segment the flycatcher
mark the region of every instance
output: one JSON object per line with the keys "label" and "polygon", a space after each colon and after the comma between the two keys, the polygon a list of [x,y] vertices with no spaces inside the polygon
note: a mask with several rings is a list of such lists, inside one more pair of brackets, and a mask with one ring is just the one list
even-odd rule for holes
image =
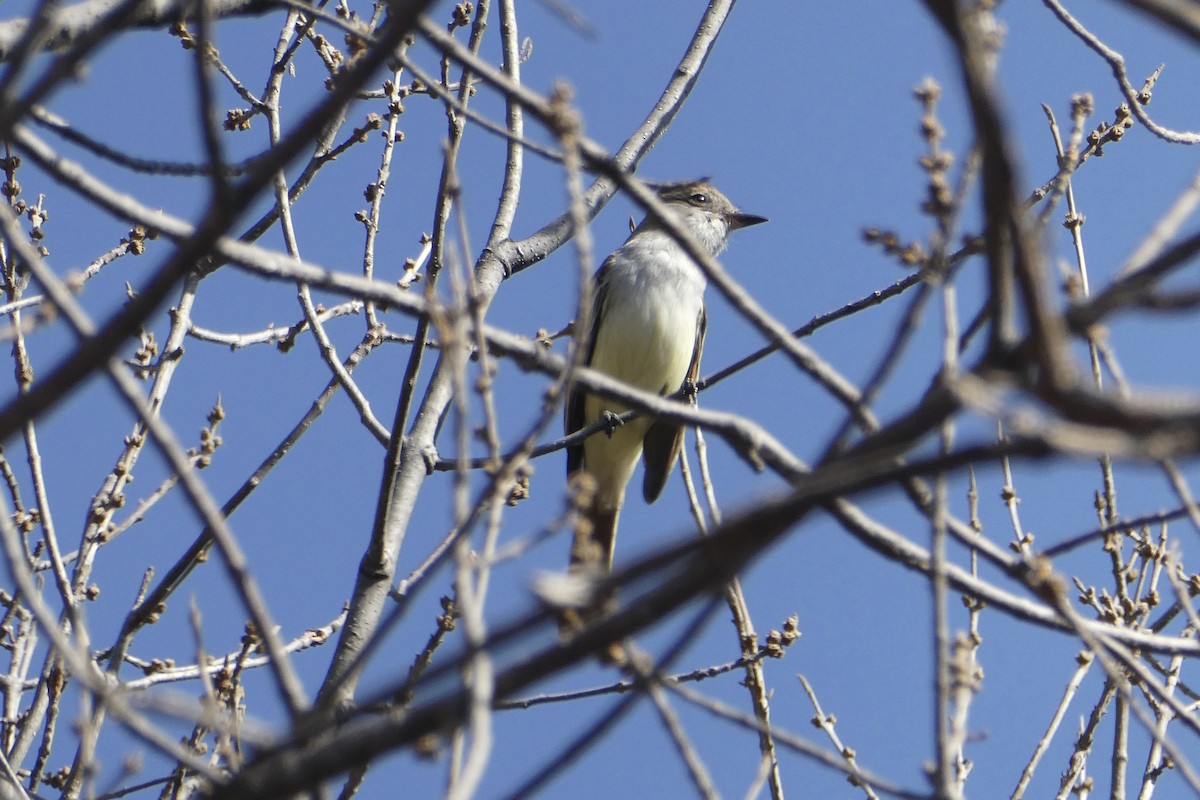
{"label": "flycatcher", "polygon": [[[596,292],[585,364],[639,388],[666,396],[678,392],[686,381],[697,381],[706,325],[703,296],[707,282],[702,271],[654,217],[649,215],[632,233],[628,240],[605,260],[595,275]],[[599,433],[568,449],[568,478],[583,470],[594,479],[595,496],[575,532],[570,557],[571,571],[607,572],[611,569],[618,519],[626,488],[640,457],[644,459],[643,496],[648,503],[659,498],[682,448],[683,428],[674,423],[641,416],[613,429],[610,435]],[[715,256],[724,249],[732,230],[765,222],[765,218],[743,213],[711,184],[702,180],[661,185],[657,194],[697,241]],[[565,431],[572,433],[600,419],[606,411],[616,415],[630,410],[619,402],[574,389],[568,396],[565,409]]]}

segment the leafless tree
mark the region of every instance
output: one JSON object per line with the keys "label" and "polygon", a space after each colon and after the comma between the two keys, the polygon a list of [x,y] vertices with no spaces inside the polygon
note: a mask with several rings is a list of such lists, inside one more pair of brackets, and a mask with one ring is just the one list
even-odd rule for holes
{"label": "leafless tree", "polygon": [[[623,719],[644,700],[662,724],[689,784],[654,792],[718,797],[727,778],[694,735],[701,725],[745,735],[745,796],[780,796],[810,770],[838,771],[867,797],[994,797],[1001,789],[971,784],[975,701],[989,660],[983,633],[993,620],[1070,639],[1079,650],[1056,705],[1010,700],[1043,726],[1026,763],[1004,764],[1014,798],[1056,767],[1058,796],[1086,795],[1097,775],[1116,797],[1149,797],[1161,780],[1200,794],[1200,766],[1191,754],[1200,723],[1186,668],[1198,658],[1197,576],[1184,558],[1200,519],[1181,461],[1200,451],[1200,386],[1165,400],[1126,379],[1108,323],[1137,310],[1136,359],[1174,346],[1155,324],[1200,304],[1188,272],[1200,235],[1181,233],[1200,196],[1199,176],[1153,224],[1119,270],[1091,279],[1074,177],[1135,133],[1184,147],[1200,139],[1157,122],[1148,108],[1159,74],[1131,77],[1121,55],[1053,0],[1047,17],[1100,57],[1094,91],[1122,99],[1108,118],[1090,94],[1075,95],[1062,122],[1045,106],[1057,171],[1035,187],[1020,184],[1015,127],[997,88],[1004,29],[988,0],[928,0],[904,12],[929,14],[954,53],[955,70],[917,86],[925,234],[911,237],[863,222],[867,247],[904,267],[904,277],[812,319],[781,320],[691,240],[635,172],[695,88],[735,4],[720,0],[696,10],[695,29],[656,101],[613,153],[590,138],[566,82],[543,95],[521,82],[528,47],[519,34],[517,0],[316,5],[298,0],[87,0],[71,6],[40,0],[28,16],[0,21],[3,308],[16,382],[0,410],[4,654],[0,779],[3,797],[260,797],[381,795],[388,754],[407,753],[439,763],[446,797],[487,796],[497,717],[613,699],[574,739],[548,734],[508,776],[507,797],[532,795],[606,737],[639,746]],[[921,575],[934,612],[916,625],[933,658],[928,783],[914,787],[844,739],[815,675],[799,678],[826,744],[799,735],[801,714],[772,712],[773,662],[790,659],[802,615],[757,628],[738,578],[815,516],[830,520],[896,571]],[[489,307],[517,276],[566,246],[578,268],[576,308],[586,308],[596,260],[589,223],[618,192],[673,231],[720,295],[767,343],[734,363],[709,368],[693,397],[655,397],[584,367],[579,329],[512,332],[488,322]],[[564,485],[558,451],[621,420],[560,436],[561,402],[572,383],[693,428],[695,451],[682,464],[691,508],[657,550],[622,562],[602,588],[620,599],[610,616],[560,638],[562,574],[535,579],[538,602],[500,603],[497,571],[512,566],[527,581],[544,543],[564,543],[586,496]],[[116,145],[69,119],[53,99],[103,56],[169,36],[188,52],[192,83],[159,102],[129,94],[130,107],[169,101],[198,120],[200,160],[166,159],[136,124]],[[372,529],[337,531],[336,547],[360,560],[357,571],[325,572],[323,554],[275,530],[273,578],[234,517],[285,471],[315,502],[375,506]],[[775,353],[772,370],[800,374],[840,406],[811,465],[786,444],[789,421],[706,408],[705,393]],[[1080,459],[1099,464],[1093,531],[1035,539],[1019,511],[1022,469],[1035,463],[1052,479]],[[856,331],[881,303],[898,308],[893,326],[873,337],[888,344],[860,386],[805,341],[820,330]],[[706,440],[787,487],[722,514]],[[98,482],[77,463],[43,463],[47,440],[83,449],[115,395],[133,424],[95,447],[113,464]],[[232,465],[222,446],[228,418],[287,418],[285,436]],[[295,387],[256,384],[256,354],[290,350],[322,384],[302,408]],[[301,241],[324,236],[321,210],[334,208],[358,227],[352,264],[307,260]],[[528,159],[555,171],[561,207],[518,236]],[[349,602],[303,629],[278,624],[280,610],[317,582],[334,584]],[[1167,511],[1115,497],[1122,469],[1148,466],[1165,476],[1178,501]],[[1200,43],[1200,13],[1168,0],[1126,0],[1148,22]],[[971,149],[957,158],[947,148],[939,103],[947,90],[967,98]],[[422,197],[393,178],[421,136],[436,160],[436,186]],[[432,226],[415,242],[386,238],[389,202],[432,208]],[[350,406],[365,436],[304,454],[331,409]],[[237,22],[269,57],[256,85],[244,54],[218,51],[216,30]],[[253,292],[256,330],[202,322],[229,292]],[[1008,534],[987,523],[975,470],[999,465]],[[467,133],[497,143],[494,186],[461,168]],[[347,500],[327,490],[348,463],[367,463],[382,482]],[[546,681],[597,659],[612,680],[598,688],[561,690]],[[483,242],[471,242],[464,193],[496,195]],[[360,211],[321,181],[339,170],[367,185]],[[922,390],[900,411],[878,404],[904,360],[904,383]],[[689,648],[722,607],[734,622],[718,648]],[[1068,236],[1076,264],[1056,275],[1053,237]],[[737,706],[699,681],[741,677]],[[588,24],[569,4],[543,0],[566,28]],[[203,614],[204,597],[233,590],[227,615]],[[49,255],[58,245],[90,256],[67,269]],[[197,387],[210,389],[198,440],[180,432],[198,428]],[[188,184],[178,208],[157,206],[177,181]],[[881,710],[871,723],[904,734],[907,724]],[[935,352],[913,352],[936,316]],[[59,228],[49,215],[69,203],[77,224]],[[1069,712],[1084,719],[1076,738],[1061,727]],[[524,391],[521,417],[499,396]],[[241,644],[214,654],[233,626]],[[150,545],[170,567],[148,570]],[[138,256],[154,266],[113,274]],[[139,752],[115,770],[100,763]],[[170,533],[136,539],[149,525]]]}

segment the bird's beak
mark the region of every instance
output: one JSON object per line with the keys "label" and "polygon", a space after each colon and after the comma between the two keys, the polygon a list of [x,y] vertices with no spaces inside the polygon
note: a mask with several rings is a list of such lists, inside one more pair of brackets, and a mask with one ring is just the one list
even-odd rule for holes
{"label": "bird's beak", "polygon": [[730,216],[729,221],[729,226],[730,230],[734,230],[763,223],[768,222],[767,218],[755,215],[738,212]]}

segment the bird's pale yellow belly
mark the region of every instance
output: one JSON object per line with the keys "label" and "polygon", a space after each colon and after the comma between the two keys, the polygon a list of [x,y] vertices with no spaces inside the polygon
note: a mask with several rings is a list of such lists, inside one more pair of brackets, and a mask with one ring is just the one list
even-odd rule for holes
{"label": "bird's pale yellow belly", "polygon": [[[609,297],[593,349],[590,366],[644,390],[660,394],[669,394],[678,390],[686,376],[694,350],[701,303],[699,296],[689,299],[686,292],[671,291],[678,287],[669,283],[660,290],[638,285],[640,296],[628,303],[628,298]],[[617,508],[642,452],[642,443],[651,420],[638,418],[615,429],[611,437],[599,433],[584,442],[584,467],[597,481],[598,501],[603,507]],[[629,408],[611,399],[589,395],[585,401],[585,418],[589,423],[599,418],[605,409],[619,415]]]}

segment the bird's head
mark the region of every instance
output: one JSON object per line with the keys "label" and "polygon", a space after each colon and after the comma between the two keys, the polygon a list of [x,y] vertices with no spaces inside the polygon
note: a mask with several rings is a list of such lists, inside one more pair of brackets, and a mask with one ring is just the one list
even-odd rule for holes
{"label": "bird's head", "polygon": [[718,189],[706,179],[665,184],[659,184],[654,187],[659,197],[678,216],[688,228],[714,255],[723,250],[729,235],[733,230],[766,222],[767,218],[742,212]]}

